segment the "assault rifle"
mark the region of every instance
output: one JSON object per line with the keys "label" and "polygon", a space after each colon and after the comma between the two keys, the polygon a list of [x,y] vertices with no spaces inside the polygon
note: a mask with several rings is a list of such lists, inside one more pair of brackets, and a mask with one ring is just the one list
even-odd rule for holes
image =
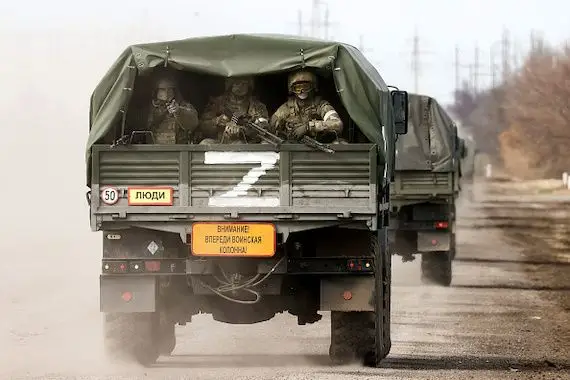
{"label": "assault rifle", "polygon": [[306,145],[315,149],[320,150],[327,153],[334,154],[335,152],[328,144],[324,144],[306,135],[301,138],[300,142],[304,143]]}
{"label": "assault rifle", "polygon": [[[298,141],[308,146],[313,148],[330,154],[334,154],[336,152],[328,144],[322,143],[315,139],[309,136],[305,135]],[[289,131],[293,131],[299,127],[304,126],[306,123],[290,123],[288,125]]]}
{"label": "assault rifle", "polygon": [[285,140],[263,128],[251,121],[245,113],[241,112],[234,113],[230,109],[226,107],[223,112],[226,116],[230,117],[232,122],[239,126],[249,129],[255,132],[258,137],[267,142],[271,144],[277,149]]}
{"label": "assault rifle", "polygon": [[154,144],[154,135],[152,131],[139,130],[131,131],[131,134],[125,134],[121,137],[113,141],[110,148],[114,148],[118,146],[123,146],[130,145],[134,143],[144,143],[146,139],[139,137],[137,140],[136,136],[144,136],[148,135],[151,139],[151,144]]}

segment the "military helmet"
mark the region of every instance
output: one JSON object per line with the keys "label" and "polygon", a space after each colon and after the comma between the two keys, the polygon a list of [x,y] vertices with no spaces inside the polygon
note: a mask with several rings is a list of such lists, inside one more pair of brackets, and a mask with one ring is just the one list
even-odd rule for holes
{"label": "military helmet", "polygon": [[165,101],[167,102],[174,98],[176,98],[178,93],[178,87],[177,83],[176,78],[173,74],[169,73],[161,73],[157,75],[153,82],[154,82],[153,97],[161,101]]}
{"label": "military helmet", "polygon": [[234,83],[241,81],[248,81],[248,87],[251,92],[254,88],[254,81],[253,77],[249,76],[244,76],[242,77],[232,77],[226,78],[225,83],[225,87],[226,91],[230,90]]}
{"label": "military helmet", "polygon": [[176,82],[173,77],[169,76],[163,76],[158,78],[155,82],[155,86],[157,89],[164,88],[176,88],[177,86]]}
{"label": "military helmet", "polygon": [[307,70],[301,70],[289,74],[288,81],[288,88],[289,92],[294,93],[308,92],[312,90],[317,90],[317,79],[316,75],[312,72]]}

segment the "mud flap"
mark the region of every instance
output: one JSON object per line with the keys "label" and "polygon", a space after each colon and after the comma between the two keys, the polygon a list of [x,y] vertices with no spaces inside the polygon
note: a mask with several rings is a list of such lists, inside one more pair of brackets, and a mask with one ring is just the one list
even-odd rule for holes
{"label": "mud flap", "polygon": [[348,277],[348,276],[326,279],[322,279],[320,287],[320,310],[325,311],[374,311],[374,276],[362,275]]}
{"label": "mud flap", "polygon": [[419,252],[432,252],[441,251],[445,252],[450,250],[451,246],[451,232],[418,232],[417,241],[417,248]]}
{"label": "mud flap", "polygon": [[156,311],[156,295],[157,289],[156,282],[156,278],[152,276],[139,276],[135,277],[117,276],[100,276],[100,311],[106,313],[117,313],[152,312]]}

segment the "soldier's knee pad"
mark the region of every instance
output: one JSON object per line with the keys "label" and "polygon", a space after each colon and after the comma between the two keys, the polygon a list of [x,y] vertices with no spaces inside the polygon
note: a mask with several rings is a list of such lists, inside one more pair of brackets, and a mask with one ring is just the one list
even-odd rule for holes
{"label": "soldier's knee pad", "polygon": [[330,144],[348,144],[348,141],[343,138],[339,138],[335,140]]}

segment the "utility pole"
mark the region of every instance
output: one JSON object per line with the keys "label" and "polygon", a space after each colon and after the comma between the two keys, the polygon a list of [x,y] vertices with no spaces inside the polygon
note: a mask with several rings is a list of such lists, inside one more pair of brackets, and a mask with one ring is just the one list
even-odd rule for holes
{"label": "utility pole", "polygon": [[364,55],[369,52],[373,52],[373,49],[369,49],[365,46],[364,41],[364,37],[361,33],[361,35],[359,35],[359,39],[358,50]]}
{"label": "utility pole", "polygon": [[413,43],[412,56],[412,60],[411,64],[414,77],[414,92],[418,94],[419,86],[419,77],[421,68],[420,65],[420,59],[419,40],[419,36],[416,28],[414,32]]}
{"label": "utility pole", "polygon": [[497,84],[498,75],[497,74],[497,65],[495,62],[495,50],[492,45],[490,49],[489,54],[489,60],[490,58],[489,65],[489,71],[491,72],[492,80],[492,88],[496,88]]}
{"label": "utility pole", "polygon": [[455,46],[455,57],[454,61],[455,79],[455,91],[456,93],[459,89],[461,84],[460,81],[460,51],[459,46],[457,43]]}
{"label": "utility pole", "polygon": [[[327,3],[322,0],[313,0],[312,3],[311,16],[306,24],[303,20],[302,11],[298,9],[298,22],[297,20],[299,35],[307,35],[311,37],[329,39],[331,36],[330,30],[332,25],[337,24],[330,21],[330,11]],[[324,7],[324,16],[320,13]]]}
{"label": "utility pole", "polygon": [[431,53],[431,52],[420,50],[420,38],[417,29],[415,27],[414,34],[412,51],[411,64],[411,68],[413,73],[414,79],[414,90],[417,94],[419,91],[419,80],[421,76],[422,68],[421,61],[421,55],[425,53]]}
{"label": "utility pole", "polygon": [[502,43],[502,77],[503,81],[506,81],[510,74],[510,58],[511,60],[510,53],[511,47],[510,45],[509,32],[506,28],[503,30]]}
{"label": "utility pole", "polygon": [[475,94],[477,94],[479,90],[479,71],[480,67],[479,62],[479,48],[477,44],[475,44],[474,58],[474,62],[473,67],[474,65],[473,74],[473,90]]}

